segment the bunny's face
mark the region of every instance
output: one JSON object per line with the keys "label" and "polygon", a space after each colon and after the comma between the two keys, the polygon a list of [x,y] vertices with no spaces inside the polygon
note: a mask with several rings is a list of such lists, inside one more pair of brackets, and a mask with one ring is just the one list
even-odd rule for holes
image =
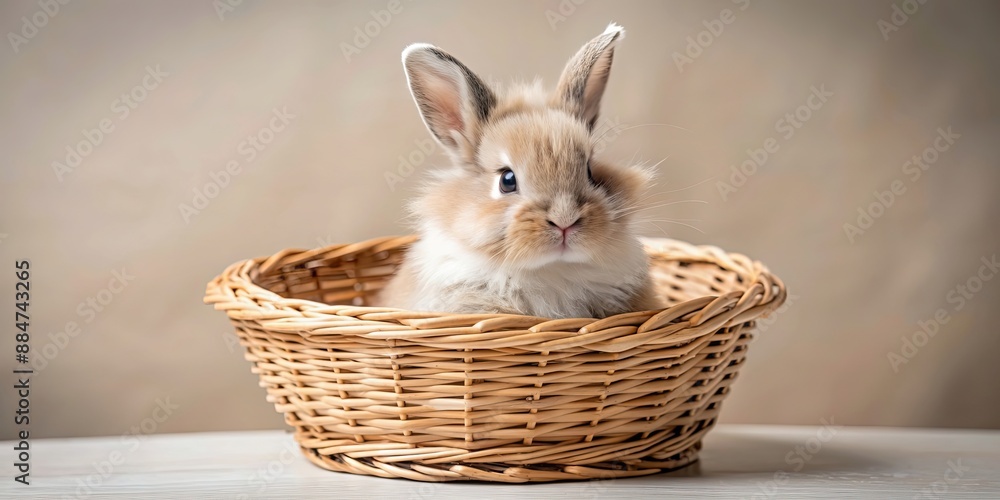
{"label": "bunny's face", "polygon": [[649,185],[649,173],[636,168],[618,168],[593,158],[594,125],[616,42],[623,32],[615,25],[583,47],[568,64],[554,95],[546,95],[539,85],[512,88],[499,95],[452,56],[432,46],[416,45],[404,51],[404,63],[413,94],[428,129],[453,157],[455,167],[439,172],[412,207],[425,232],[441,233],[503,265],[521,269],[534,269],[556,262],[602,264],[602,259],[616,255],[615,248],[634,243],[629,220],[641,192]]}

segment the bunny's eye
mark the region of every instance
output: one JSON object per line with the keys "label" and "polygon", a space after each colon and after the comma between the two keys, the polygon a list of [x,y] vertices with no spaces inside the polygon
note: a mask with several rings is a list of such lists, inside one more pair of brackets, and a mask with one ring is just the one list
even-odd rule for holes
{"label": "bunny's eye", "polygon": [[587,173],[588,179],[590,183],[596,185],[597,183],[594,178],[592,172],[592,170],[590,162],[588,160],[587,169]]}
{"label": "bunny's eye", "polygon": [[501,169],[500,175],[499,186],[500,192],[507,194],[517,191],[517,181],[514,173],[510,168]]}

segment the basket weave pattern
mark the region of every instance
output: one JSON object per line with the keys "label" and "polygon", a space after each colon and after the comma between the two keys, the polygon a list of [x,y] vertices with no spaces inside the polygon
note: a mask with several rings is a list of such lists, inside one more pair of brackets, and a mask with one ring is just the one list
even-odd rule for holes
{"label": "basket weave pattern", "polygon": [[205,300],[227,314],[270,400],[296,430],[295,437],[308,459],[329,470],[426,481],[467,480],[519,482],[622,477],[649,474],[682,467],[696,460],[702,439],[716,421],[721,405],[744,359],[755,321],[783,304],[786,294],[783,284],[762,265],[743,256],[667,239],[645,239],[655,286],[666,307],[662,310],[633,312],[605,318],[549,319],[514,315],[429,313],[365,306],[365,300],[387,283],[414,236],[384,238],[311,250],[285,250],[273,256],[235,263],[208,285]]}

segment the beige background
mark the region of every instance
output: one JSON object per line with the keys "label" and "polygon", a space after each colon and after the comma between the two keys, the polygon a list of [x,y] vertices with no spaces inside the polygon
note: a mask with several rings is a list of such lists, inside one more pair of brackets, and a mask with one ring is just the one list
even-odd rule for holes
{"label": "beige background", "polygon": [[[3,163],[0,172],[0,309],[13,310],[13,260],[31,258],[33,349],[48,365],[32,379],[32,436],[120,435],[152,417],[159,398],[178,408],[143,433],[276,428],[283,426],[233,341],[225,316],[200,303],[205,283],[232,261],[279,251],[405,232],[401,207],[438,156],[416,165],[415,173],[390,189],[385,177],[428,136],[409,97],[398,55],[408,42],[439,44],[484,76],[500,80],[541,76],[551,85],[568,56],[613,20],[629,30],[615,61],[603,112],[610,121],[642,126],[609,136],[604,157],[660,163],[656,200],[682,202],[651,211],[651,217],[684,219],[703,233],[679,224],[657,223],[671,237],[718,245],[762,260],[787,281],[791,304],[757,340],[722,417],[725,422],[815,424],[832,417],[837,424],[1000,428],[999,279],[987,281],[958,312],[947,294],[977,273],[981,260],[1000,252],[998,185],[998,10],[994,2],[927,2],[884,41],[876,22],[893,14],[891,1],[752,1],[745,11],[738,2],[582,2],[458,2],[408,1],[349,62],[342,51],[388,2],[244,2],[219,16],[211,1],[107,2],[70,2],[19,48],[0,46]],[[852,244],[842,227],[898,179],[907,190]],[[951,320],[896,373],[887,357],[942,307]],[[114,128],[82,163],[59,180],[51,165],[106,118]],[[932,145],[939,127],[951,127],[961,137],[916,181],[901,170],[907,159]],[[725,200],[717,185],[771,136],[780,148]],[[728,7],[736,18],[681,72],[672,58]],[[179,209],[232,160],[243,169],[197,214],[185,221]],[[788,140],[775,127],[777,121],[806,102],[814,85],[834,93]],[[239,149],[242,140],[266,126],[276,106],[295,116],[252,161]],[[115,100],[141,83],[148,65],[169,74],[123,120]],[[13,412],[13,334],[0,340],[3,413]],[[4,2],[0,30],[15,33],[40,9],[35,2]],[[102,291],[121,269],[135,277],[117,295]],[[88,296],[112,300],[91,316]],[[0,418],[0,438],[13,437],[13,421]],[[79,335],[59,340],[71,320],[81,326]],[[12,312],[4,312],[3,332],[12,332]],[[562,6],[565,20],[546,15]],[[650,223],[647,234],[664,234]]]}

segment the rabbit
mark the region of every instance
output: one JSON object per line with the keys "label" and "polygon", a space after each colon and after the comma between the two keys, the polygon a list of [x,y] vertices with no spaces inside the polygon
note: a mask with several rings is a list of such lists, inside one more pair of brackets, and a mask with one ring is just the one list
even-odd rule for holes
{"label": "rabbit", "polygon": [[504,313],[550,318],[600,318],[631,311],[659,309],[651,283],[648,258],[634,230],[633,218],[642,194],[651,184],[652,172],[638,167],[622,167],[594,158],[593,147],[600,102],[606,86],[616,44],[624,37],[624,29],[614,23],[584,46],[568,61],[553,94],[547,95],[539,82],[502,89],[493,88],[450,54],[430,44],[410,44],[401,55],[411,94],[427,129],[452,159],[451,167],[433,173],[409,208],[420,235],[376,300],[384,306],[419,311],[455,313]]}

